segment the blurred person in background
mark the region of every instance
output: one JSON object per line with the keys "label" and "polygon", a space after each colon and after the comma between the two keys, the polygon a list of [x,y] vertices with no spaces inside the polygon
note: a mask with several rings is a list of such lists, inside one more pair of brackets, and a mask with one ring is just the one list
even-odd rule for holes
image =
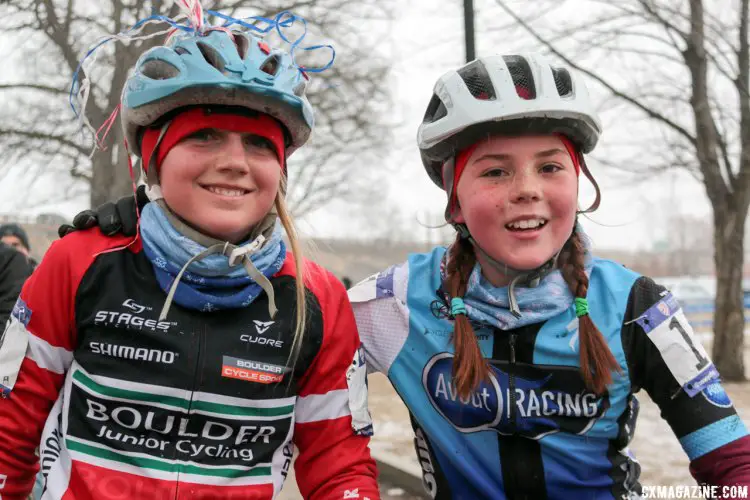
{"label": "blurred person in background", "polygon": [[[4,243],[0,243],[0,322],[4,328],[7,321],[19,295],[22,287],[25,281],[32,273],[33,269],[31,264],[24,254],[9,246]],[[0,366],[2,363],[2,358],[0,358]],[[0,346],[2,346],[2,340],[0,340]]]}
{"label": "blurred person in background", "polygon": [[36,260],[32,258],[30,253],[31,251],[30,244],[27,232],[17,223],[8,223],[0,225],[0,241],[22,253],[28,260],[32,270],[37,266]]}

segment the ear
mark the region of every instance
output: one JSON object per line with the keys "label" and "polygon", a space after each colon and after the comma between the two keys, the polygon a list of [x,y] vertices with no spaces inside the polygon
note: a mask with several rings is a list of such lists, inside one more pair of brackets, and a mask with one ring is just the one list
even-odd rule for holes
{"label": "ear", "polygon": [[463,215],[461,207],[459,202],[457,200],[456,204],[451,213],[451,220],[455,223],[466,224],[466,220]]}

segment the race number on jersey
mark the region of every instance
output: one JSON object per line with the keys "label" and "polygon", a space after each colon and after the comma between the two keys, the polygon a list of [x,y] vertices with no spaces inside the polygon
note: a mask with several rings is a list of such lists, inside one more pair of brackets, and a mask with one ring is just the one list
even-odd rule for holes
{"label": "race number on jersey", "polygon": [[710,360],[703,346],[695,337],[694,333],[681,308],[672,294],[668,292],[662,299],[651,307],[636,321],[642,328],[659,351],[666,365],[681,387],[692,397],[703,390],[712,382],[718,378],[718,372]]}

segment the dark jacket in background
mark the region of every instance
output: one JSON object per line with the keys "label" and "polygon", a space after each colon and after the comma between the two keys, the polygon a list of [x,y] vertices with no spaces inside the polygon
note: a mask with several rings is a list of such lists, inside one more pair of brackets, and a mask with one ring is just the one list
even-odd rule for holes
{"label": "dark jacket in background", "polygon": [[32,266],[24,255],[12,248],[4,244],[0,244],[0,328],[4,329],[4,325],[8,319],[25,281],[30,275],[32,271]]}

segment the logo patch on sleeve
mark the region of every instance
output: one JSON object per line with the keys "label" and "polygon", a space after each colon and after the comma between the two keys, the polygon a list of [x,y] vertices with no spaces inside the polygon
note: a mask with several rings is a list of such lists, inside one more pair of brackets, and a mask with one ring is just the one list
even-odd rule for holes
{"label": "logo patch on sleeve", "polygon": [[718,407],[725,408],[731,408],[732,403],[728,395],[719,381],[717,380],[710,384],[702,391],[702,395],[712,404]]}
{"label": "logo patch on sleeve", "polygon": [[391,267],[386,270],[378,275],[376,282],[376,290],[377,298],[390,297],[394,296],[394,278],[395,268]]}
{"label": "logo patch on sleeve", "polygon": [[17,318],[24,326],[24,327],[28,327],[28,324],[31,318],[32,312],[28,307],[26,303],[19,297],[16,302],[11,313],[13,317]]}
{"label": "logo patch on sleeve", "polygon": [[680,306],[672,294],[668,294],[642,314],[636,321],[644,330],[648,334],[653,330],[672,317],[680,310]]}
{"label": "logo patch on sleeve", "polygon": [[25,357],[29,340],[29,334],[24,325],[14,313],[6,324],[5,330],[0,338],[0,397],[7,398],[10,394],[17,380],[23,360]]}

